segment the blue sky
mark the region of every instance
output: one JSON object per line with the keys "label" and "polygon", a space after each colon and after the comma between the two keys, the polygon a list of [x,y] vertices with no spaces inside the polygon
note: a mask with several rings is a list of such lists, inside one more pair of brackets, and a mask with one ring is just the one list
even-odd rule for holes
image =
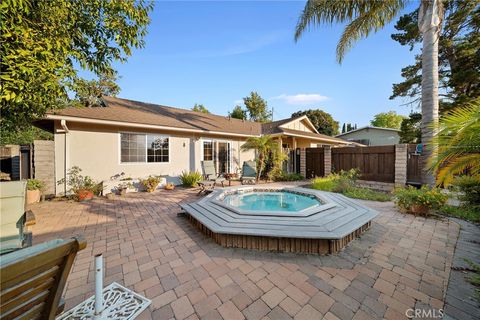
{"label": "blue sky", "polygon": [[[367,125],[375,113],[391,110],[407,115],[411,108],[401,105],[406,102],[400,99],[389,100],[393,83],[399,82],[401,68],[413,62],[414,54],[391,39],[390,35],[394,32],[393,23],[383,30],[357,43],[347,55],[342,65],[336,64],[335,49],[342,30],[341,26],[318,28],[306,33],[297,44],[293,39],[294,29],[299,15],[304,5],[303,1],[280,2],[264,1],[253,2],[239,1],[197,1],[193,2],[177,1],[165,2],[157,2],[151,16],[152,20],[146,40],[146,47],[135,51],[126,63],[116,65],[121,77],[119,83],[122,89],[119,97],[190,109],[195,103],[203,103],[212,113],[224,115],[252,91],[256,91],[267,100],[269,107],[274,107],[274,120],[289,117],[293,112],[310,108],[317,108],[330,112],[337,121],[356,123],[360,126]],[[413,2],[406,12],[410,12],[418,4]]]}

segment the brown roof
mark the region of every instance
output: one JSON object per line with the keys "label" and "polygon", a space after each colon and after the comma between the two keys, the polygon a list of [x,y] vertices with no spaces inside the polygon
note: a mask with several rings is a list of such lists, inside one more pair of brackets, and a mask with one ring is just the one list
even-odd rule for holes
{"label": "brown roof", "polygon": [[55,112],[54,114],[100,120],[118,121],[123,122],[165,126],[175,128],[210,131],[251,135],[257,135],[261,134],[261,124],[259,123],[199,112],[130,100],[111,97],[102,97],[106,107],[92,107],[88,108],[84,107],[79,108],[71,107]]}
{"label": "brown roof", "polygon": [[345,143],[344,140],[320,134],[288,129],[279,127],[282,125],[297,118],[289,118],[276,121],[269,123],[261,123],[242,120],[238,119],[177,108],[106,96],[102,98],[106,107],[71,107],[57,111],[51,114],[91,119],[163,126],[174,128],[220,132],[227,133],[250,135],[271,134],[276,134],[280,133],[310,137],[318,139],[328,139]]}

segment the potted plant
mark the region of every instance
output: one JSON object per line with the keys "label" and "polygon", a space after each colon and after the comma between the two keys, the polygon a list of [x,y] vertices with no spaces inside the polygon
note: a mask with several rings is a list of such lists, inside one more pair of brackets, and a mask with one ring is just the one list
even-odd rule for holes
{"label": "potted plant", "polygon": [[121,183],[117,186],[117,189],[119,193],[121,196],[125,196],[127,192],[127,190],[133,188],[132,179],[133,178],[123,178],[125,179],[121,179]]}
{"label": "potted plant", "polygon": [[44,188],[44,184],[42,181],[35,179],[30,179],[28,180],[27,181],[27,187],[26,200],[27,204],[30,204],[35,203],[40,201],[41,194]]}
{"label": "potted plant", "polygon": [[147,192],[151,192],[155,191],[159,184],[161,179],[160,178],[162,177],[158,176],[149,176],[149,177],[145,179],[141,179],[140,182],[146,189]]}
{"label": "potted plant", "polygon": [[[98,183],[88,176],[84,176],[80,174],[82,170],[77,165],[68,170],[67,177],[67,184],[70,188],[68,193],[73,194],[74,199],[78,201],[85,201],[90,200],[96,195],[101,195],[103,188],[103,183]],[[63,179],[58,182],[63,184],[64,180]]]}
{"label": "potted plant", "polygon": [[172,183],[166,183],[165,186],[165,190],[173,190],[175,189],[175,185]]}
{"label": "potted plant", "polygon": [[394,190],[394,200],[397,205],[404,210],[409,213],[425,215],[432,209],[437,209],[446,203],[448,198],[445,194],[441,193],[441,190],[437,188],[433,188],[431,189],[425,186],[419,189],[410,186],[406,188],[398,188]]}

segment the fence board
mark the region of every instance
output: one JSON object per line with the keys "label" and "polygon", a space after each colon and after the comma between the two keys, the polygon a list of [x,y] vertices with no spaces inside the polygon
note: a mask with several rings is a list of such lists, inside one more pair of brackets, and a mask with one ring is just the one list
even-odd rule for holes
{"label": "fence board", "polygon": [[324,176],[325,163],[324,156],[324,148],[306,148],[306,177],[308,178],[319,177]]}
{"label": "fence board", "polygon": [[353,168],[358,168],[361,175],[361,179],[370,181],[389,182],[395,182],[395,146],[355,147],[332,148],[332,172],[338,172],[341,170],[349,170]]}

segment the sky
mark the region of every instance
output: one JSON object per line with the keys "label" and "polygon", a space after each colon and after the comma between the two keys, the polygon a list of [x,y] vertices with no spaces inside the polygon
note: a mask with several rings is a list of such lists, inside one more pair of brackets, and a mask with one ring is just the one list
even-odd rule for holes
{"label": "sky", "polygon": [[[401,68],[413,63],[415,54],[391,39],[390,35],[395,32],[394,21],[384,29],[355,44],[340,66],[335,59],[335,48],[342,31],[341,25],[310,29],[296,44],[293,37],[296,23],[305,3],[304,1],[254,1],[162,1],[156,2],[143,49],[135,50],[126,63],[115,65],[121,77],[119,83],[121,91],[118,97],[189,109],[196,103],[204,104],[211,113],[226,115],[252,91],[257,91],[274,111],[274,120],[290,117],[294,111],[309,109],[321,109],[331,114],[341,125],[345,122],[356,123],[360,127],[368,124],[376,113],[392,110],[407,116],[411,109],[402,99],[389,100],[393,84],[401,81]],[[405,12],[413,11],[418,3],[412,2]]]}

